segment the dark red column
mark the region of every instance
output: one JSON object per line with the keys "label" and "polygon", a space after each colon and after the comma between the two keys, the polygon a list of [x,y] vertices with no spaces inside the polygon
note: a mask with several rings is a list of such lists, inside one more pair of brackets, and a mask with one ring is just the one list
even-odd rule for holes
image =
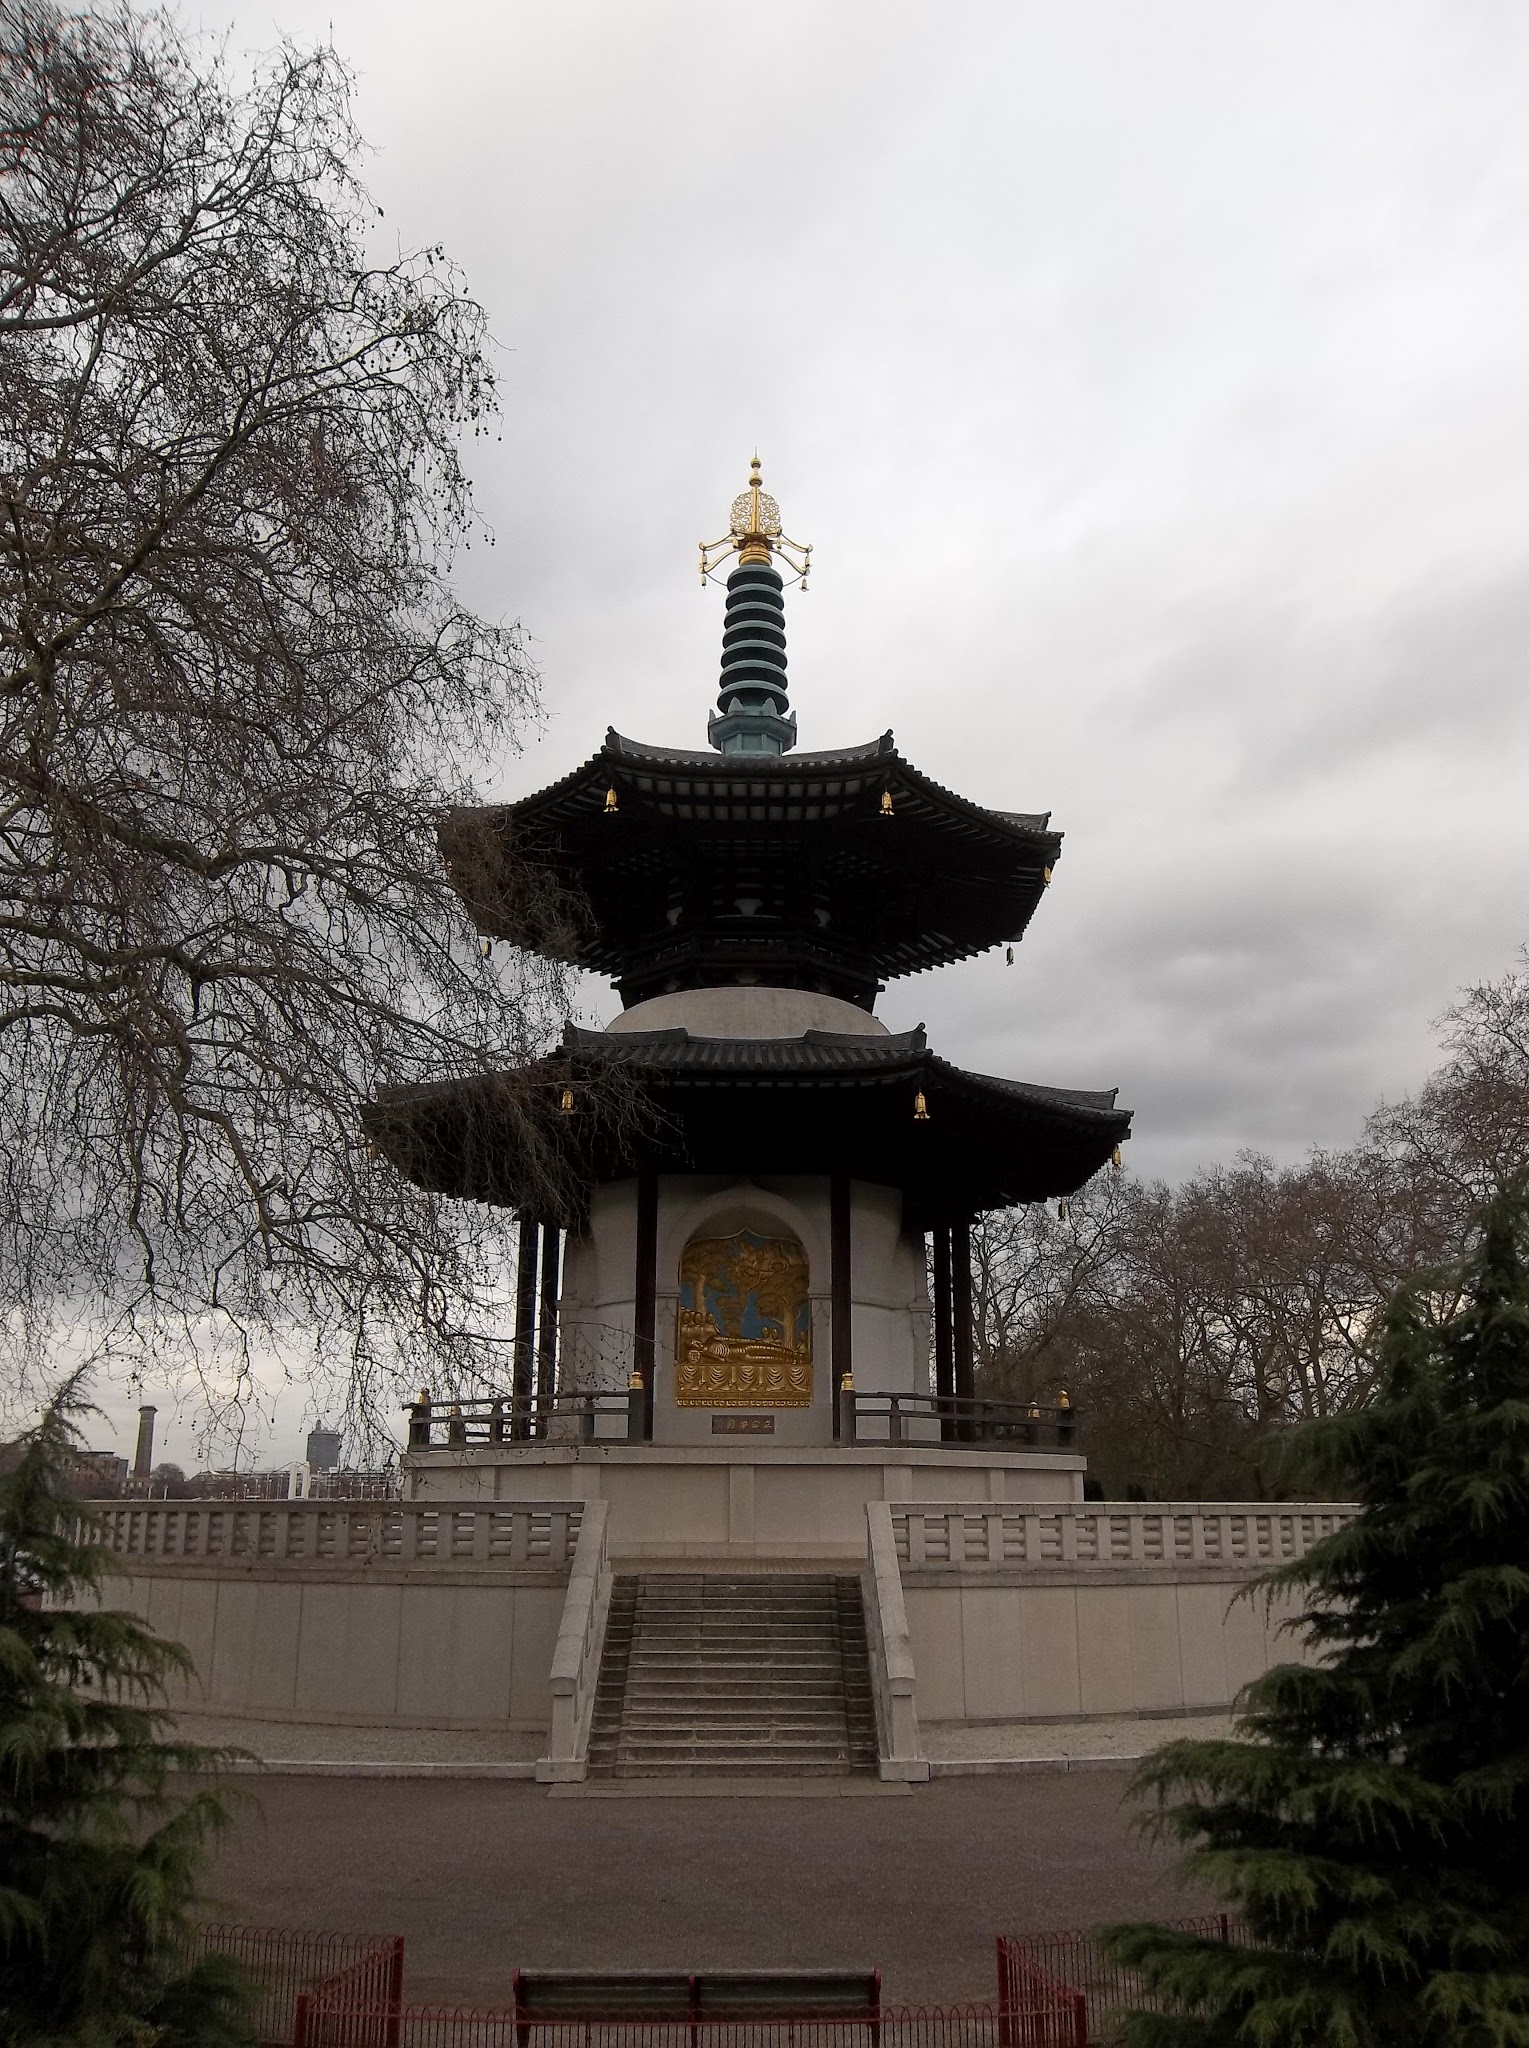
{"label": "dark red column", "polygon": [[652,1168],[640,1168],[637,1177],[636,1243],[634,1293],[635,1300],[634,1365],[642,1377],[644,1393],[643,1406],[644,1438],[652,1440],[654,1423],[656,1348],[656,1276],[658,1200],[657,1176]]}
{"label": "dark red column", "polygon": [[835,1174],[830,1179],[830,1247],[831,1359],[833,1433],[836,1439],[841,1435],[841,1390],[845,1376],[852,1375],[852,1300],[851,1267],[852,1252],[851,1185],[849,1175]]}
{"label": "dark red column", "polygon": [[518,1222],[518,1247],[516,1297],[516,1318],[512,1354],[513,1362],[511,1435],[516,1436],[527,1434],[533,1390],[533,1378],[538,1252],[538,1225],[522,1215]]}
{"label": "dark red column", "polygon": [[[952,1303],[954,1392],[960,1401],[974,1400],[974,1345],[970,1219],[961,1219],[951,1230]],[[969,1434],[964,1425],[960,1434]]]}
{"label": "dark red column", "polygon": [[541,1277],[536,1386],[537,1407],[543,1416],[550,1414],[556,1387],[556,1377],[560,1280],[561,1229],[556,1223],[548,1222],[542,1225],[541,1250]]}
{"label": "dark red column", "polygon": [[[937,1395],[946,1403],[955,1392],[953,1370],[953,1338],[951,1312],[951,1250],[949,1226],[940,1222],[933,1231],[935,1376]],[[941,1437],[948,1440],[953,1433],[953,1426],[948,1415],[942,1415]]]}

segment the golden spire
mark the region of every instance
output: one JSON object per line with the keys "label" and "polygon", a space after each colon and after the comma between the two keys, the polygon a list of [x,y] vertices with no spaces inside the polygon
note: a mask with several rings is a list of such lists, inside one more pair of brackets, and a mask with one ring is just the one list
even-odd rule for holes
{"label": "golden spire", "polygon": [[760,458],[756,454],[752,459],[748,487],[734,499],[730,509],[729,533],[716,541],[700,544],[700,571],[703,582],[710,579],[729,555],[737,555],[739,565],[769,562],[778,555],[795,573],[796,578],[805,587],[811,564],[812,547],[795,542],[783,534],[778,503],[762,487]]}

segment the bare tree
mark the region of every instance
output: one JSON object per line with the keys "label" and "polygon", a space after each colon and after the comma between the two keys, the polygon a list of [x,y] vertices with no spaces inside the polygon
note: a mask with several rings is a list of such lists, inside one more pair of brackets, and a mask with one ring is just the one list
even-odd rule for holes
{"label": "bare tree", "polygon": [[[81,1319],[108,1349],[165,1343],[167,1325],[196,1337],[306,1333],[323,1357],[359,1368],[470,1345],[503,1267],[502,1218],[434,1202],[368,1156],[358,1112],[379,1086],[514,1066],[539,1050],[567,1004],[562,978],[524,955],[485,963],[440,865],[436,818],[477,795],[460,765],[508,745],[535,704],[535,679],[516,629],[483,622],[454,599],[447,573],[474,529],[458,439],[484,431],[495,402],[483,318],[438,249],[374,260],[379,218],[358,182],[346,76],[333,52],[282,50],[241,87],[222,58],[202,59],[166,16],[117,7],[68,15],[45,0],[0,0],[0,1282],[16,1352]],[[553,1203],[560,1170],[540,1104],[505,1082],[496,1114]],[[528,867],[519,882],[528,933],[543,936],[565,911]]]}
{"label": "bare tree", "polygon": [[1459,1305],[1455,1273],[1478,1203],[1529,1167],[1529,971],[1466,993],[1444,1021],[1447,1059],[1415,1097],[1376,1110],[1357,1145],[1282,1168],[1254,1154],[1199,1172],[1176,1189],[1102,1175],[1066,1204],[989,1215],[973,1236],[973,1274],[981,1385],[1021,1399],[1048,1398],[1062,1384],[1083,1409],[1091,1469],[1111,1492],[1141,1491],[1155,1497],[1259,1494],[1281,1486],[1280,1449],[1290,1426],[1362,1404],[1373,1390],[1384,1309],[1400,1285],[1431,1272],[1435,1282],[1417,1298],[1444,1319]]}

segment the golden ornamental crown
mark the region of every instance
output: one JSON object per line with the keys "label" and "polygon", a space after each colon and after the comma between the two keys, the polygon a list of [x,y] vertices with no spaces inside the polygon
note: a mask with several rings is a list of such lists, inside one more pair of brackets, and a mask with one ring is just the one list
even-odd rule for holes
{"label": "golden ornamental crown", "polygon": [[700,543],[700,572],[703,582],[717,579],[716,572],[729,556],[736,555],[740,563],[767,562],[778,555],[795,573],[794,579],[805,587],[811,564],[812,545],[797,543],[783,533],[778,502],[762,488],[760,457],[754,455],[748,487],[737,495],[730,506],[728,534],[715,541]]}

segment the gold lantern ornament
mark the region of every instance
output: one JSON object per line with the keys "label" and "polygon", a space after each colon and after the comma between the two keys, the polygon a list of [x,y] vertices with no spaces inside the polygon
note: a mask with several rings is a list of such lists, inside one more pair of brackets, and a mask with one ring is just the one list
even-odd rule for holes
{"label": "gold lantern ornament", "polygon": [[920,1090],[915,1093],[913,1114],[914,1120],[922,1122],[931,1120],[924,1091]]}

